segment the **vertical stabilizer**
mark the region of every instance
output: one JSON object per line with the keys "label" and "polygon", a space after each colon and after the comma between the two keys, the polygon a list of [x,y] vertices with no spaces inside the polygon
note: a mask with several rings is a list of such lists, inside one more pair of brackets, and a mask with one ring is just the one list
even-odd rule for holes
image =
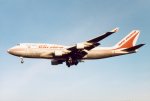
{"label": "vertical stabilizer", "polygon": [[135,46],[136,43],[139,36],[140,32],[139,30],[134,30],[131,32],[119,42],[114,46],[117,48],[129,48]]}

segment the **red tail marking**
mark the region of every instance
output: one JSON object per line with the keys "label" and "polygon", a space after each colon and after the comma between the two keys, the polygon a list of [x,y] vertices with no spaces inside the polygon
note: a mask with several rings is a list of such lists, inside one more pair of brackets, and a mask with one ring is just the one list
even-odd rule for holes
{"label": "red tail marking", "polygon": [[133,43],[135,39],[139,33],[139,32],[134,31],[134,32],[127,37],[118,44],[118,48],[128,48],[133,47]]}

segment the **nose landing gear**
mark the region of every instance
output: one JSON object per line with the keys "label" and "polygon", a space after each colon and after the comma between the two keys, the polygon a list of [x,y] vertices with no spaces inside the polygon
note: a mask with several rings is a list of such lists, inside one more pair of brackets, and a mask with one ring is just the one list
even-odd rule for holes
{"label": "nose landing gear", "polygon": [[24,62],[23,57],[20,57],[22,65]]}

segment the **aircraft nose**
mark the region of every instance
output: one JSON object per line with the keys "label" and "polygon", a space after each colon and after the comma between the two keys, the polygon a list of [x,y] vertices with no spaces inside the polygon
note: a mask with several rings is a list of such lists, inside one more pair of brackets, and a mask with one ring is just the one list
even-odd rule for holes
{"label": "aircraft nose", "polygon": [[11,53],[11,49],[8,49],[7,52],[10,53]]}
{"label": "aircraft nose", "polygon": [[9,49],[8,48],[7,52],[12,55],[18,55],[16,56],[20,55],[19,56],[23,54],[25,54],[25,49],[23,48],[17,47],[13,47]]}
{"label": "aircraft nose", "polygon": [[13,54],[13,49],[9,49],[6,51],[10,54]]}
{"label": "aircraft nose", "polygon": [[8,48],[7,52],[9,53],[10,51]]}

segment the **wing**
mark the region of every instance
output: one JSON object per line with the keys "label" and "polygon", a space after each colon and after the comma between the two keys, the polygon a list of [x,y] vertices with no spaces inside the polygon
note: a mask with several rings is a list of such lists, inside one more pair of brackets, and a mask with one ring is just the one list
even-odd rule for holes
{"label": "wing", "polygon": [[118,31],[119,29],[120,28],[116,28],[111,31],[107,32],[102,35],[87,41],[80,43],[77,44],[73,46],[68,48],[67,50],[73,51],[87,49],[85,50],[90,50],[98,46],[99,45],[101,44],[99,43],[98,42],[104,39],[114,33]]}

